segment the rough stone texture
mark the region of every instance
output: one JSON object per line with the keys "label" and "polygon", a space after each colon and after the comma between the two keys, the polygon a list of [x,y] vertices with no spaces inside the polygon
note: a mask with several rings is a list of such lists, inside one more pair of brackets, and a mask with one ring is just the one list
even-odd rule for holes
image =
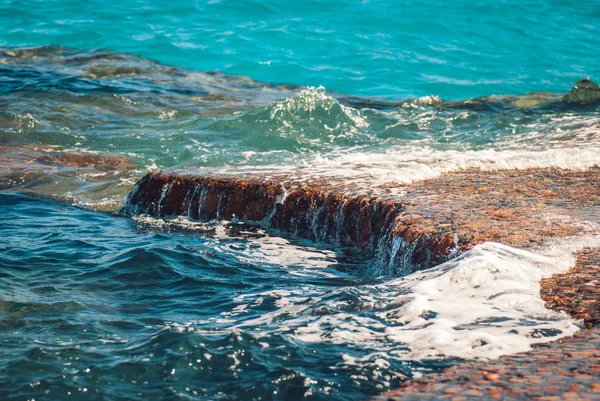
{"label": "rough stone texture", "polygon": [[446,174],[438,178],[423,181],[405,186],[407,210],[420,215],[418,226],[425,230],[445,224],[458,236],[460,249],[465,250],[478,243],[494,241],[521,248],[530,248],[544,245],[552,238],[576,235],[590,230],[589,224],[582,221],[600,224],[600,168],[595,167],[585,171],[571,171],[554,169],[504,170],[489,172],[470,170]]}
{"label": "rough stone texture", "polygon": [[427,375],[415,380],[406,382],[398,389],[389,392],[373,399],[378,401],[405,400],[535,400],[600,400],[600,330],[594,329],[578,333],[573,337],[554,342],[526,353],[502,357],[491,362],[473,362],[453,367],[437,375]]}
{"label": "rough stone texture", "polygon": [[94,168],[100,171],[119,170],[130,170],[134,168],[133,162],[125,156],[113,155],[72,154],[60,154],[44,153],[36,159],[43,164],[69,166],[79,168]]}
{"label": "rough stone texture", "polygon": [[[405,204],[367,196],[354,196],[340,193],[336,188],[233,178],[201,177],[154,173],[144,177],[130,194],[123,212],[127,214],[147,214],[161,217],[182,215],[205,221],[215,219],[230,219],[234,218],[263,223],[274,229],[305,239],[346,247],[355,247],[361,250],[368,256],[377,256],[385,265],[396,266],[405,273],[439,263],[447,258],[456,248],[452,232],[445,227],[426,230],[418,227],[419,217],[406,212]],[[396,264],[395,257],[403,261]]]}
{"label": "rough stone texture", "polygon": [[564,96],[563,101],[566,103],[571,103],[583,105],[594,104],[600,102],[600,86],[595,82],[589,79],[581,79],[575,83],[572,89]]}
{"label": "rough stone texture", "polygon": [[454,173],[408,185],[395,185],[395,190],[405,193],[394,200],[383,196],[353,194],[347,183],[324,185],[226,177],[197,176],[168,173],[155,173],[146,175],[131,193],[123,211],[127,214],[146,214],[163,217],[182,215],[201,220],[236,218],[263,223],[273,228],[302,238],[334,245],[360,248],[367,257],[375,256],[388,269],[382,273],[392,274],[407,273],[439,263],[481,242],[494,241],[522,248],[530,248],[546,244],[552,238],[576,235],[591,230],[582,220],[600,224],[600,215],[595,211],[600,205],[600,168],[584,171],[568,171],[555,169],[515,170],[488,172],[473,170]]}
{"label": "rough stone texture", "polygon": [[587,329],[600,324],[600,249],[585,249],[577,253],[577,264],[566,273],[552,276],[551,278],[543,279],[541,283],[541,295],[545,302],[547,308],[567,312],[576,319],[583,319]]}

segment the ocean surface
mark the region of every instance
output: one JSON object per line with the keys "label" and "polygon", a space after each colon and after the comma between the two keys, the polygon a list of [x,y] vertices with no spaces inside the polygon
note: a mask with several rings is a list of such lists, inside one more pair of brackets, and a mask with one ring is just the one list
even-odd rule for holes
{"label": "ocean surface", "polygon": [[[335,180],[367,192],[471,167],[484,170],[552,167],[581,170],[600,164],[600,107],[563,103],[563,97],[580,78],[600,79],[600,5],[595,1],[513,1],[448,2],[222,1],[165,3],[158,1],[12,1],[0,3],[0,348],[0,399],[14,400],[362,400],[400,385],[403,381],[471,359],[490,358],[527,349],[578,331],[580,323],[545,309],[539,295],[539,279],[567,269],[573,262],[572,252],[588,244],[600,245],[599,228],[590,223],[589,236],[549,244],[535,253],[487,242],[441,265],[403,277],[383,274],[356,250],[287,237],[264,226],[238,221],[197,222],[182,218],[123,217],[119,212],[136,181],[149,171],[186,170],[197,174],[285,176],[296,181]],[[102,163],[70,162],[73,154],[106,159]]]}

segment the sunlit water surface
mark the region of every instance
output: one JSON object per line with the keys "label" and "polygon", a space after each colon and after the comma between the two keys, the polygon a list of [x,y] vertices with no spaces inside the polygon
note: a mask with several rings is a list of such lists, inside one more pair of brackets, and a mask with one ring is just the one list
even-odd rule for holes
{"label": "sunlit water surface", "polygon": [[[186,7],[127,0],[106,6],[105,2],[3,2],[0,13],[0,153],[0,398],[8,400],[39,399],[47,400],[320,399],[358,400],[380,393],[422,373],[435,372],[465,359],[489,358],[520,351],[578,330],[577,322],[545,309],[538,295],[540,278],[567,269],[573,262],[571,251],[598,242],[597,236],[553,245],[537,254],[488,243],[431,270],[406,277],[378,277],[374,260],[366,260],[355,251],[281,237],[267,228],[235,221],[202,223],[179,219],[124,218],[116,214],[134,183],[148,171],[183,169],[201,173],[346,181],[358,189],[375,189],[467,168],[482,169],[548,167],[583,169],[600,164],[600,112],[597,106],[569,107],[559,101],[578,78],[600,78],[597,55],[599,10],[593,2],[518,2],[432,5],[422,2],[401,5],[382,2],[251,2],[229,1],[194,2]],[[116,155],[130,161],[108,166],[69,165],[55,160],[70,154]],[[473,101],[468,98],[507,94]]]}

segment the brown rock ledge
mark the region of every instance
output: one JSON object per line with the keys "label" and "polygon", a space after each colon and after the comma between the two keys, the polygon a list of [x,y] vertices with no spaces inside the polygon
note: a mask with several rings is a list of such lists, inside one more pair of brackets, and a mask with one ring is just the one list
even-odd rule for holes
{"label": "brown rock ledge", "polygon": [[350,182],[302,184],[293,182],[229,177],[198,176],[172,173],[155,173],[145,176],[130,194],[123,212],[130,215],[141,214],[163,217],[183,215],[193,219],[205,220],[238,218],[262,223],[275,229],[305,239],[341,246],[357,247],[368,257],[375,257],[384,267],[383,274],[407,273],[435,265],[481,242],[494,241],[522,248],[534,248],[544,245],[552,238],[578,235],[590,230],[590,225],[600,224],[600,168],[595,167],[585,171],[570,171],[554,169],[508,170],[489,172],[470,170],[453,173],[408,185],[394,185],[395,191],[404,194],[391,199],[383,190],[366,195],[353,193]]}
{"label": "brown rock ledge", "polygon": [[342,193],[334,187],[231,178],[203,177],[155,173],[144,177],[130,194],[122,212],[129,215],[146,214],[159,217],[182,216],[205,221],[216,219],[230,220],[234,218],[263,223],[271,228],[304,239],[345,247],[355,247],[361,250],[369,257],[375,256],[386,266],[398,267],[405,273],[442,262],[457,249],[452,231],[446,226],[422,228],[416,223],[421,217],[407,211],[407,205],[401,202],[384,200],[373,196],[358,196]]}

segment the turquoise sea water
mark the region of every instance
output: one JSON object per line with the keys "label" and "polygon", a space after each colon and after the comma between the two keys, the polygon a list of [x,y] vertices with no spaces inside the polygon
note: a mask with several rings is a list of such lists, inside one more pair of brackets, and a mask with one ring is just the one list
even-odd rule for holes
{"label": "turquoise sea water", "polygon": [[163,63],[205,71],[219,70],[227,73],[244,75],[263,81],[311,86],[322,85],[331,90],[349,94],[405,98],[436,94],[442,98],[457,99],[494,94],[519,94],[532,91],[564,92],[568,90],[575,80],[586,76],[597,77],[600,72],[597,53],[600,13],[598,2],[525,0],[467,2],[463,1],[434,2],[350,1],[194,1],[169,4],[158,1],[9,1],[0,4],[0,23],[5,27],[0,38],[0,45],[12,47],[58,45],[81,49],[102,48],[144,56]]}
{"label": "turquoise sea water", "polygon": [[[577,326],[565,317],[544,310],[535,292],[540,269],[561,267],[564,262],[489,244],[424,274],[403,279],[377,269],[377,261],[366,260],[354,250],[285,237],[264,227],[236,221],[199,222],[182,219],[124,218],[118,212],[134,183],[149,171],[184,169],[200,174],[283,176],[296,180],[334,180],[364,191],[383,191],[395,183],[405,183],[465,168],[483,169],[545,167],[583,169],[600,164],[600,110],[597,104],[568,104],[561,100],[579,78],[600,79],[600,5],[596,1],[412,2],[252,1],[166,2],[125,0],[117,2],[9,1],[0,3],[0,244],[0,398],[4,400],[301,400],[360,400],[398,386],[403,381],[471,358],[492,358],[573,332]],[[469,279],[483,272],[500,271],[504,292],[518,294],[519,308],[502,303],[497,283],[487,288]],[[112,163],[67,162],[72,154],[95,157],[116,156]],[[444,289],[431,305],[421,303],[426,289],[440,284]]]}

